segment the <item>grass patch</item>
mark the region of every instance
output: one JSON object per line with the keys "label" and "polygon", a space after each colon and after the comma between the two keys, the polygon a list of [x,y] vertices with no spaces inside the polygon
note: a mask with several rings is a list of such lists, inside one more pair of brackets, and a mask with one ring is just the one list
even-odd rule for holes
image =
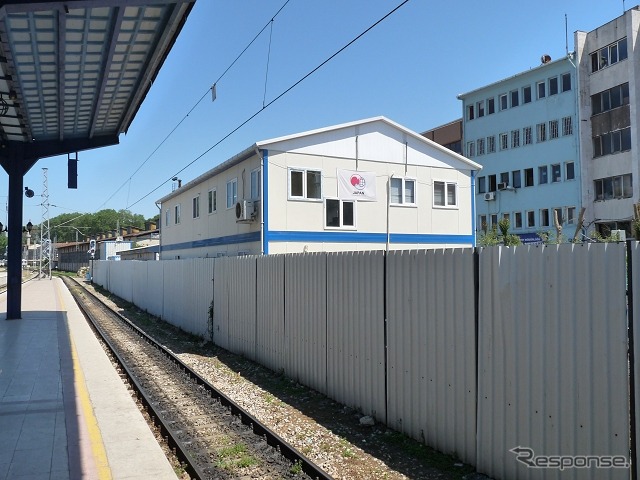
{"label": "grass patch", "polygon": [[296,475],[302,473],[302,462],[299,460],[298,460],[294,462],[289,471],[291,474]]}
{"label": "grass patch", "polygon": [[258,460],[250,454],[248,452],[247,446],[243,443],[237,443],[237,444],[222,448],[218,452],[218,458],[216,464],[217,467],[225,470],[234,471],[243,468],[249,467],[257,464]]}

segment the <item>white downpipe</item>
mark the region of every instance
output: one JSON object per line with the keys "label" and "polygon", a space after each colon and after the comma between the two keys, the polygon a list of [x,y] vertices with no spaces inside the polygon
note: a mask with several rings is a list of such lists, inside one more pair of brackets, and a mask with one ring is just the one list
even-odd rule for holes
{"label": "white downpipe", "polygon": [[386,251],[388,254],[390,247],[390,187],[391,189],[390,184],[391,180],[394,176],[394,173],[392,173],[389,178],[387,184],[387,218],[386,247]]}

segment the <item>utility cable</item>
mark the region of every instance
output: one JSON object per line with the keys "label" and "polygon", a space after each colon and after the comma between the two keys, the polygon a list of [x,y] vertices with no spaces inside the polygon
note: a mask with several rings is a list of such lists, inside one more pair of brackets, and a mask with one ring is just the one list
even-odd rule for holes
{"label": "utility cable", "polygon": [[127,209],[139,203],[161,188],[165,184],[173,178],[181,173],[200,159],[256,117],[266,109],[284,96],[330,61],[349,47],[370,31],[389,17],[410,1],[405,0],[345,45],[281,93],[233,129],[214,144],[166,180],[145,195],[126,207]]}
{"label": "utility cable", "polygon": [[[205,92],[187,113],[166,136],[161,142],[148,156],[129,177],[99,208],[99,209],[103,207],[120,192],[125,185],[132,180],[132,179],[151,158],[173,134],[180,126],[198,106],[214,87],[229,71],[259,37],[270,24],[272,26],[275,19],[291,0],[286,0],[285,2],[270,20],[262,28],[218,78]],[[266,94],[266,79],[265,81],[265,96]],[[269,48],[270,50],[271,38],[270,40]]]}

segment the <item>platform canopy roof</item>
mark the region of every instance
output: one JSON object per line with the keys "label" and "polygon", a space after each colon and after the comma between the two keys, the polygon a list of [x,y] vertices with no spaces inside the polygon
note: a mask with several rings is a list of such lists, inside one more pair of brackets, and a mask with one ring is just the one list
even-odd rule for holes
{"label": "platform canopy roof", "polygon": [[189,14],[195,0],[86,0],[32,1],[0,1],[0,162],[9,158],[34,159],[109,145],[118,143],[119,134],[126,132]]}

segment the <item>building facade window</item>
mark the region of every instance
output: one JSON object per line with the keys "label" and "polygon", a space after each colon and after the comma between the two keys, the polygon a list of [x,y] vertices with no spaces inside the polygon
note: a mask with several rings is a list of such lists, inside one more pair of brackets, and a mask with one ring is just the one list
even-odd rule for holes
{"label": "building facade window", "polygon": [[216,212],[217,210],[217,191],[216,189],[212,189],[208,191],[208,213],[211,214]]}
{"label": "building facade window", "polygon": [[495,100],[494,98],[490,98],[486,100],[487,111],[487,115],[494,114],[495,112]]}
{"label": "building facade window", "polygon": [[485,139],[483,138],[477,140],[477,154],[478,156],[486,154],[485,153]]}
{"label": "building facade window", "polygon": [[508,107],[508,101],[507,94],[501,94],[499,97],[500,106],[500,110],[506,110]]}
{"label": "building facade window", "polygon": [[528,126],[530,127],[524,127],[523,132],[524,141],[524,145],[531,145],[532,143],[532,127]]}
{"label": "building facade window", "polygon": [[485,193],[486,191],[486,177],[484,176],[480,176],[482,177],[478,177],[478,193],[481,194]]}
{"label": "building facade window", "polygon": [[538,184],[544,184],[548,183],[548,169],[546,165],[538,167],[538,171],[539,175]]}
{"label": "building facade window", "polygon": [[532,95],[531,86],[529,85],[522,88],[522,103],[525,104],[530,103],[532,100]]}
{"label": "building facade window", "polygon": [[595,201],[604,201],[614,199],[631,198],[633,194],[632,181],[632,175],[630,174],[610,177],[594,180]]}
{"label": "building facade window", "polygon": [[573,117],[569,116],[567,117],[563,117],[562,122],[562,135],[565,136],[571,135],[573,134],[572,123],[572,118]]}
{"label": "building facade window", "polygon": [[549,210],[547,209],[541,209],[540,212],[540,226],[543,227],[548,227],[550,226],[549,221]]}
{"label": "building facade window", "polygon": [[192,199],[192,218],[194,219],[199,218],[200,214],[200,196],[197,196]]}
{"label": "building facade window", "polygon": [[516,170],[512,172],[512,184],[511,182],[512,187],[517,188],[521,188],[521,172],[520,170]]}
{"label": "building facade window", "polygon": [[174,206],[174,223],[177,224],[175,225],[180,224],[180,212],[181,208],[180,204],[178,204]]}
{"label": "building facade window", "polygon": [[565,220],[563,217],[563,209],[561,208],[555,208],[552,210],[554,215],[553,219],[553,223],[555,226],[556,218],[559,225],[563,225],[563,224]]}
{"label": "building facade window", "polygon": [[509,185],[509,172],[502,172],[500,175],[500,183],[502,183],[508,185]]}
{"label": "building facade window", "polygon": [[593,138],[594,158],[624,151],[627,151],[631,149],[631,127],[627,127],[618,131],[609,132]]}
{"label": "building facade window", "polygon": [[415,179],[394,177],[390,179],[390,203],[394,205],[416,205],[416,194],[415,189],[416,181]]}
{"label": "building facade window", "polygon": [[226,184],[226,208],[233,208],[237,201],[237,178],[233,178],[235,179],[229,180]]}
{"label": "building facade window", "polygon": [[330,199],[328,197],[325,201],[325,228],[345,228],[352,229],[356,227],[355,218],[355,207],[356,201],[348,200]]}
{"label": "building facade window", "polygon": [[527,227],[530,228],[534,227],[536,226],[535,221],[535,212],[533,211],[528,211],[526,212],[527,216]]}
{"label": "building facade window", "polygon": [[321,172],[317,170],[297,169],[291,168],[289,171],[289,199],[297,199],[320,200],[322,197],[322,177]]}
{"label": "building facade window", "polygon": [[511,146],[512,148],[516,148],[520,146],[520,130],[518,129],[516,130],[512,130],[511,133]]}
{"label": "building facade window", "polygon": [[489,185],[488,186],[489,190],[487,191],[491,192],[495,192],[497,189],[497,178],[495,174],[493,174],[488,176]]}
{"label": "building facade window", "polygon": [[484,101],[479,101],[481,102],[477,102],[476,107],[476,114],[478,118],[484,117],[485,113],[485,108]]}
{"label": "building facade window", "polygon": [[555,139],[559,137],[559,124],[558,120],[553,120],[549,121],[549,138],[551,139]]}
{"label": "building facade window", "polygon": [[524,175],[525,187],[529,187],[534,186],[534,175],[533,168],[528,168],[524,170]]}
{"label": "building facade window", "polygon": [[518,90],[514,90],[510,92],[511,106],[512,108],[515,107],[519,106],[519,94]]}
{"label": "building facade window", "polygon": [[558,89],[558,77],[552,77],[550,78],[549,79],[549,88],[548,95],[551,96],[558,94],[559,90]]}
{"label": "building facade window", "polygon": [[490,136],[488,137],[487,138],[487,153],[493,153],[496,151],[495,140],[495,136]]}
{"label": "building facade window", "polygon": [[561,168],[560,164],[554,164],[552,165],[551,166],[551,182],[554,183],[559,182],[562,180],[561,175]]}
{"label": "building facade window", "polygon": [[537,124],[537,142],[542,142],[546,141],[546,123],[541,123]]}
{"label": "building facade window", "polygon": [[514,212],[514,228],[517,229],[521,229],[522,227],[522,212]]}
{"label": "building facade window", "polygon": [[259,200],[261,195],[260,188],[260,168],[251,171],[250,178],[251,200]]}
{"label": "building facade window", "polygon": [[543,81],[537,83],[537,99],[541,99],[546,97],[546,83]]}
{"label": "building facade window", "polygon": [[576,207],[567,207],[566,212],[566,223],[571,225],[575,223],[575,217]]}
{"label": "building facade window", "polygon": [[170,222],[170,211],[168,208],[165,212],[165,226],[169,226]]}
{"label": "building facade window", "polygon": [[565,165],[565,180],[574,180],[575,178],[575,167],[574,162],[566,162]]}
{"label": "building facade window", "polygon": [[561,88],[563,93],[571,90],[571,75],[570,73],[566,73],[561,75]]}
{"label": "building facade window", "polygon": [[467,108],[467,120],[473,120],[475,117],[475,112],[474,105],[468,105]]}
{"label": "building facade window", "polygon": [[500,148],[501,150],[505,150],[508,149],[508,134],[506,133],[501,133],[500,136]]}
{"label": "building facade window", "polygon": [[619,40],[590,54],[591,60],[591,72],[594,73],[627,58],[627,39],[626,37]]}
{"label": "building facade window", "polygon": [[474,157],[475,155],[475,143],[474,141],[471,141],[467,142],[467,156],[470,157]]}
{"label": "building facade window", "polygon": [[433,201],[435,207],[457,207],[457,187],[456,183],[439,181],[434,181],[434,197]]}
{"label": "building facade window", "polygon": [[629,83],[624,83],[591,96],[592,115],[596,115],[629,104]]}

